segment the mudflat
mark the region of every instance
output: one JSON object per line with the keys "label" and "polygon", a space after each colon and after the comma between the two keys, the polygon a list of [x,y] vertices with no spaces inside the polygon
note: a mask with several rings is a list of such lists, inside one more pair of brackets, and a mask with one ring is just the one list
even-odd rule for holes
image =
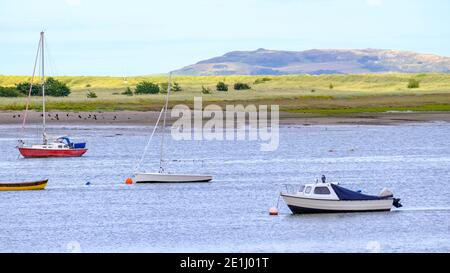
{"label": "mudflat", "polygon": [[[280,124],[305,125],[340,124],[360,124],[383,125],[391,125],[409,123],[436,122],[450,122],[450,112],[396,112],[374,113],[341,114],[333,115],[326,115],[307,113],[280,112]],[[51,111],[46,114],[46,122],[50,124],[92,124],[107,125],[112,124],[135,125],[149,125],[153,124],[158,120],[159,112],[155,111],[105,111],[78,112],[56,111]],[[24,111],[0,111],[0,124],[21,124],[24,116]],[[27,114],[27,124],[38,124],[42,122],[42,112],[29,111]],[[169,118],[169,122],[175,120],[175,118]]]}

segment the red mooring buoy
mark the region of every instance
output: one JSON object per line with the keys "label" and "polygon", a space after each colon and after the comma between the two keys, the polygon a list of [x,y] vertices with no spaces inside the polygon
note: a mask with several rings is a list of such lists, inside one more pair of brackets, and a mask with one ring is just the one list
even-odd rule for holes
{"label": "red mooring buoy", "polygon": [[125,180],[125,184],[129,185],[133,184],[133,182],[132,178],[128,178]]}
{"label": "red mooring buoy", "polygon": [[278,209],[274,207],[273,207],[269,209],[269,215],[274,216],[278,215]]}

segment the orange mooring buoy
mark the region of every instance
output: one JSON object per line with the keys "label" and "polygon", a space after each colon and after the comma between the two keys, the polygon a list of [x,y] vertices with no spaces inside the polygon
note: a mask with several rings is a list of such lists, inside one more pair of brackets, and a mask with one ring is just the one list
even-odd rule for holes
{"label": "orange mooring buoy", "polygon": [[128,185],[133,184],[133,182],[132,178],[128,178],[125,180],[125,184],[126,184]]}
{"label": "orange mooring buoy", "polygon": [[269,215],[274,216],[278,215],[278,209],[274,207],[273,207],[269,209]]}

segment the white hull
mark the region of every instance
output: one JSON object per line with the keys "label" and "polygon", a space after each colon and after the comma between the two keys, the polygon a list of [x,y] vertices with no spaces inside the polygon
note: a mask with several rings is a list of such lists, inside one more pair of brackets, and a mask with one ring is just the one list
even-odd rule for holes
{"label": "white hull", "polygon": [[135,179],[136,183],[176,183],[199,182],[208,182],[212,180],[212,176],[204,175],[197,175],[181,174],[147,173],[135,173]]}
{"label": "white hull", "polygon": [[345,212],[354,212],[377,211],[387,211],[391,210],[394,201],[393,198],[389,198],[377,200],[335,200],[319,199],[315,199],[300,197],[295,195],[287,194],[282,194],[281,196],[293,213],[322,213]]}

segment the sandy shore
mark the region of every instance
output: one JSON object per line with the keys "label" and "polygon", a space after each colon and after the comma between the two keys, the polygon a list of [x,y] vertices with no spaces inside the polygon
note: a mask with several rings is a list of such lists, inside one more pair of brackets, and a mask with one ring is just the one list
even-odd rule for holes
{"label": "sandy shore", "polygon": [[[391,125],[407,123],[436,122],[434,121],[450,122],[450,112],[416,112],[408,113],[404,112],[392,113],[368,113],[331,116],[324,116],[309,114],[280,112],[280,124],[316,125],[327,124],[356,124],[379,125]],[[48,113],[46,118],[48,124],[89,124],[110,125],[114,124],[133,125],[150,125],[155,123],[160,112],[119,111],[117,112],[73,112],[53,111]],[[0,111],[0,125],[5,124],[21,124],[23,119],[24,111]],[[27,118],[27,124],[37,124],[42,122],[42,117],[40,112],[29,111]]]}

